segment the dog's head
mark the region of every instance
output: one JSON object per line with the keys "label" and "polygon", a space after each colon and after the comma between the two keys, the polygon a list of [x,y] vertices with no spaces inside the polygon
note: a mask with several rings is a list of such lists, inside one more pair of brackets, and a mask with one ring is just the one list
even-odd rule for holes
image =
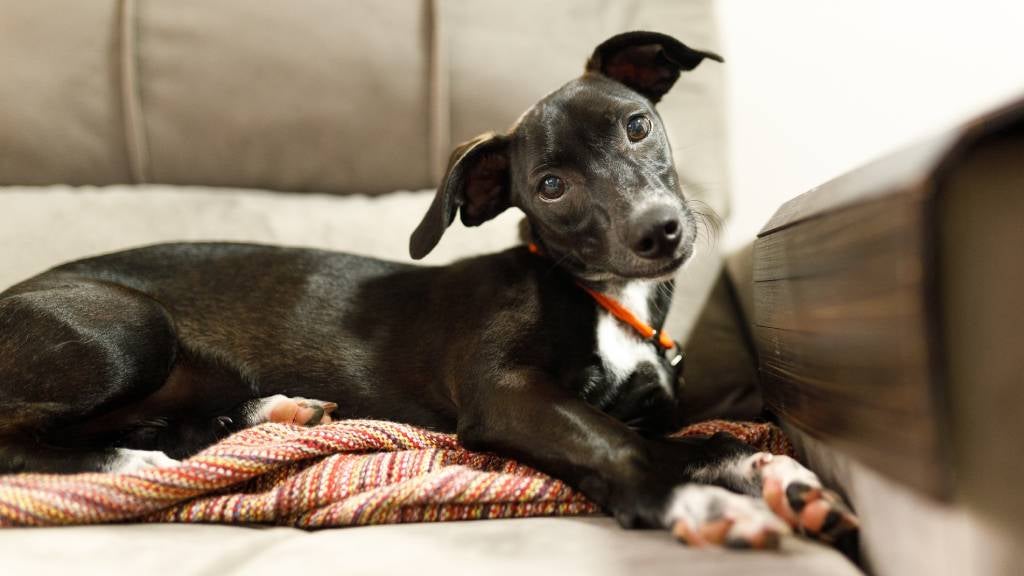
{"label": "dog's head", "polygon": [[419,260],[434,248],[458,211],[465,226],[477,226],[514,205],[526,213],[534,239],[547,254],[578,277],[593,281],[664,277],[675,271],[692,253],[696,232],[694,218],[685,202],[662,121],[653,107],[685,70],[692,70],[706,58],[722,61],[716,54],[689,48],[670,36],[651,32],[630,32],[610,38],[595,49],[582,76],[553,92],[526,112],[508,134],[487,133],[462,144],[453,151],[446,173],[431,207],[410,239],[410,256]]}

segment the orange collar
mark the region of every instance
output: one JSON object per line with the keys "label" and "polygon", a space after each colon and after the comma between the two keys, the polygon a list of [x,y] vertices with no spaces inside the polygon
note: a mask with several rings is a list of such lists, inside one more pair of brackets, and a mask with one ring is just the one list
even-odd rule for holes
{"label": "orange collar", "polygon": [[[670,363],[674,368],[683,358],[681,350],[675,341],[664,332],[657,330],[641,320],[618,301],[594,289],[577,282],[577,285],[590,295],[597,303],[615,317],[632,328],[644,339],[652,342],[666,353],[675,349],[677,353],[671,358]],[[537,244],[530,242],[527,246],[529,251],[534,254],[543,255]]]}

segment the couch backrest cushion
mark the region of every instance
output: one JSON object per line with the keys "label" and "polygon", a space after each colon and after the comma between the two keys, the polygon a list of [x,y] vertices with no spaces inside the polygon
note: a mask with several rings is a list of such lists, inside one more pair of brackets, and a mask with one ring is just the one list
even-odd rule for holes
{"label": "couch backrest cushion", "polygon": [[[483,131],[506,129],[531,103],[580,73],[590,50],[608,36],[628,29],[649,28],[670,33],[697,47],[717,49],[711,0],[662,0],[616,3],[588,0],[547,1],[537,0],[289,0],[119,0],[0,0],[0,177],[0,184],[100,184],[142,182],[266,188],[275,190],[374,193],[434,186],[452,145]],[[660,106],[680,157],[682,174],[696,192],[723,189],[721,67],[708,65],[686,75]],[[721,194],[711,199],[716,208],[722,208]]]}
{"label": "couch backrest cushion", "polygon": [[91,0],[87,2],[60,0],[0,0],[0,171],[0,184],[46,184],[60,182],[79,184],[103,184],[131,181],[125,146],[119,87],[117,33],[119,10],[117,0]]}

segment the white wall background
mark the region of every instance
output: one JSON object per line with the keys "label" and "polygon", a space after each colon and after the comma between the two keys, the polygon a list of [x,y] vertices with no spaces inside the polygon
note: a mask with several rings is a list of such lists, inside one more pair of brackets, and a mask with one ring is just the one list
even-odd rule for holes
{"label": "white wall background", "polygon": [[724,248],[733,248],[750,240],[782,202],[874,157],[961,120],[980,109],[1024,93],[1024,0],[997,0],[718,0],[723,52],[727,62],[730,175],[734,200]]}

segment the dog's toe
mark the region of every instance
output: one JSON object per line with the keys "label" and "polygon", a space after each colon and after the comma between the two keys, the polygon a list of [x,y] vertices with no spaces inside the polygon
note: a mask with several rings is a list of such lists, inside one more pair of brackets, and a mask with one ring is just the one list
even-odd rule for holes
{"label": "dog's toe", "polygon": [[761,501],[751,497],[731,492],[720,487],[692,484],[676,488],[665,516],[665,524],[670,527],[674,536],[686,544],[697,547],[722,546],[733,548],[774,549],[779,547],[782,536],[790,532],[789,527],[781,520]]}
{"label": "dog's toe", "polygon": [[784,456],[777,456],[760,468],[764,500],[772,510],[801,533],[829,542],[834,542],[859,530],[859,523],[856,517],[846,506],[839,495],[822,487],[816,475],[791,458]]}
{"label": "dog's toe", "polygon": [[858,531],[860,526],[857,518],[845,505],[840,497],[835,493],[829,490],[821,490],[819,499],[805,506],[800,515],[800,525],[804,531],[824,541],[832,543],[837,542]]}

